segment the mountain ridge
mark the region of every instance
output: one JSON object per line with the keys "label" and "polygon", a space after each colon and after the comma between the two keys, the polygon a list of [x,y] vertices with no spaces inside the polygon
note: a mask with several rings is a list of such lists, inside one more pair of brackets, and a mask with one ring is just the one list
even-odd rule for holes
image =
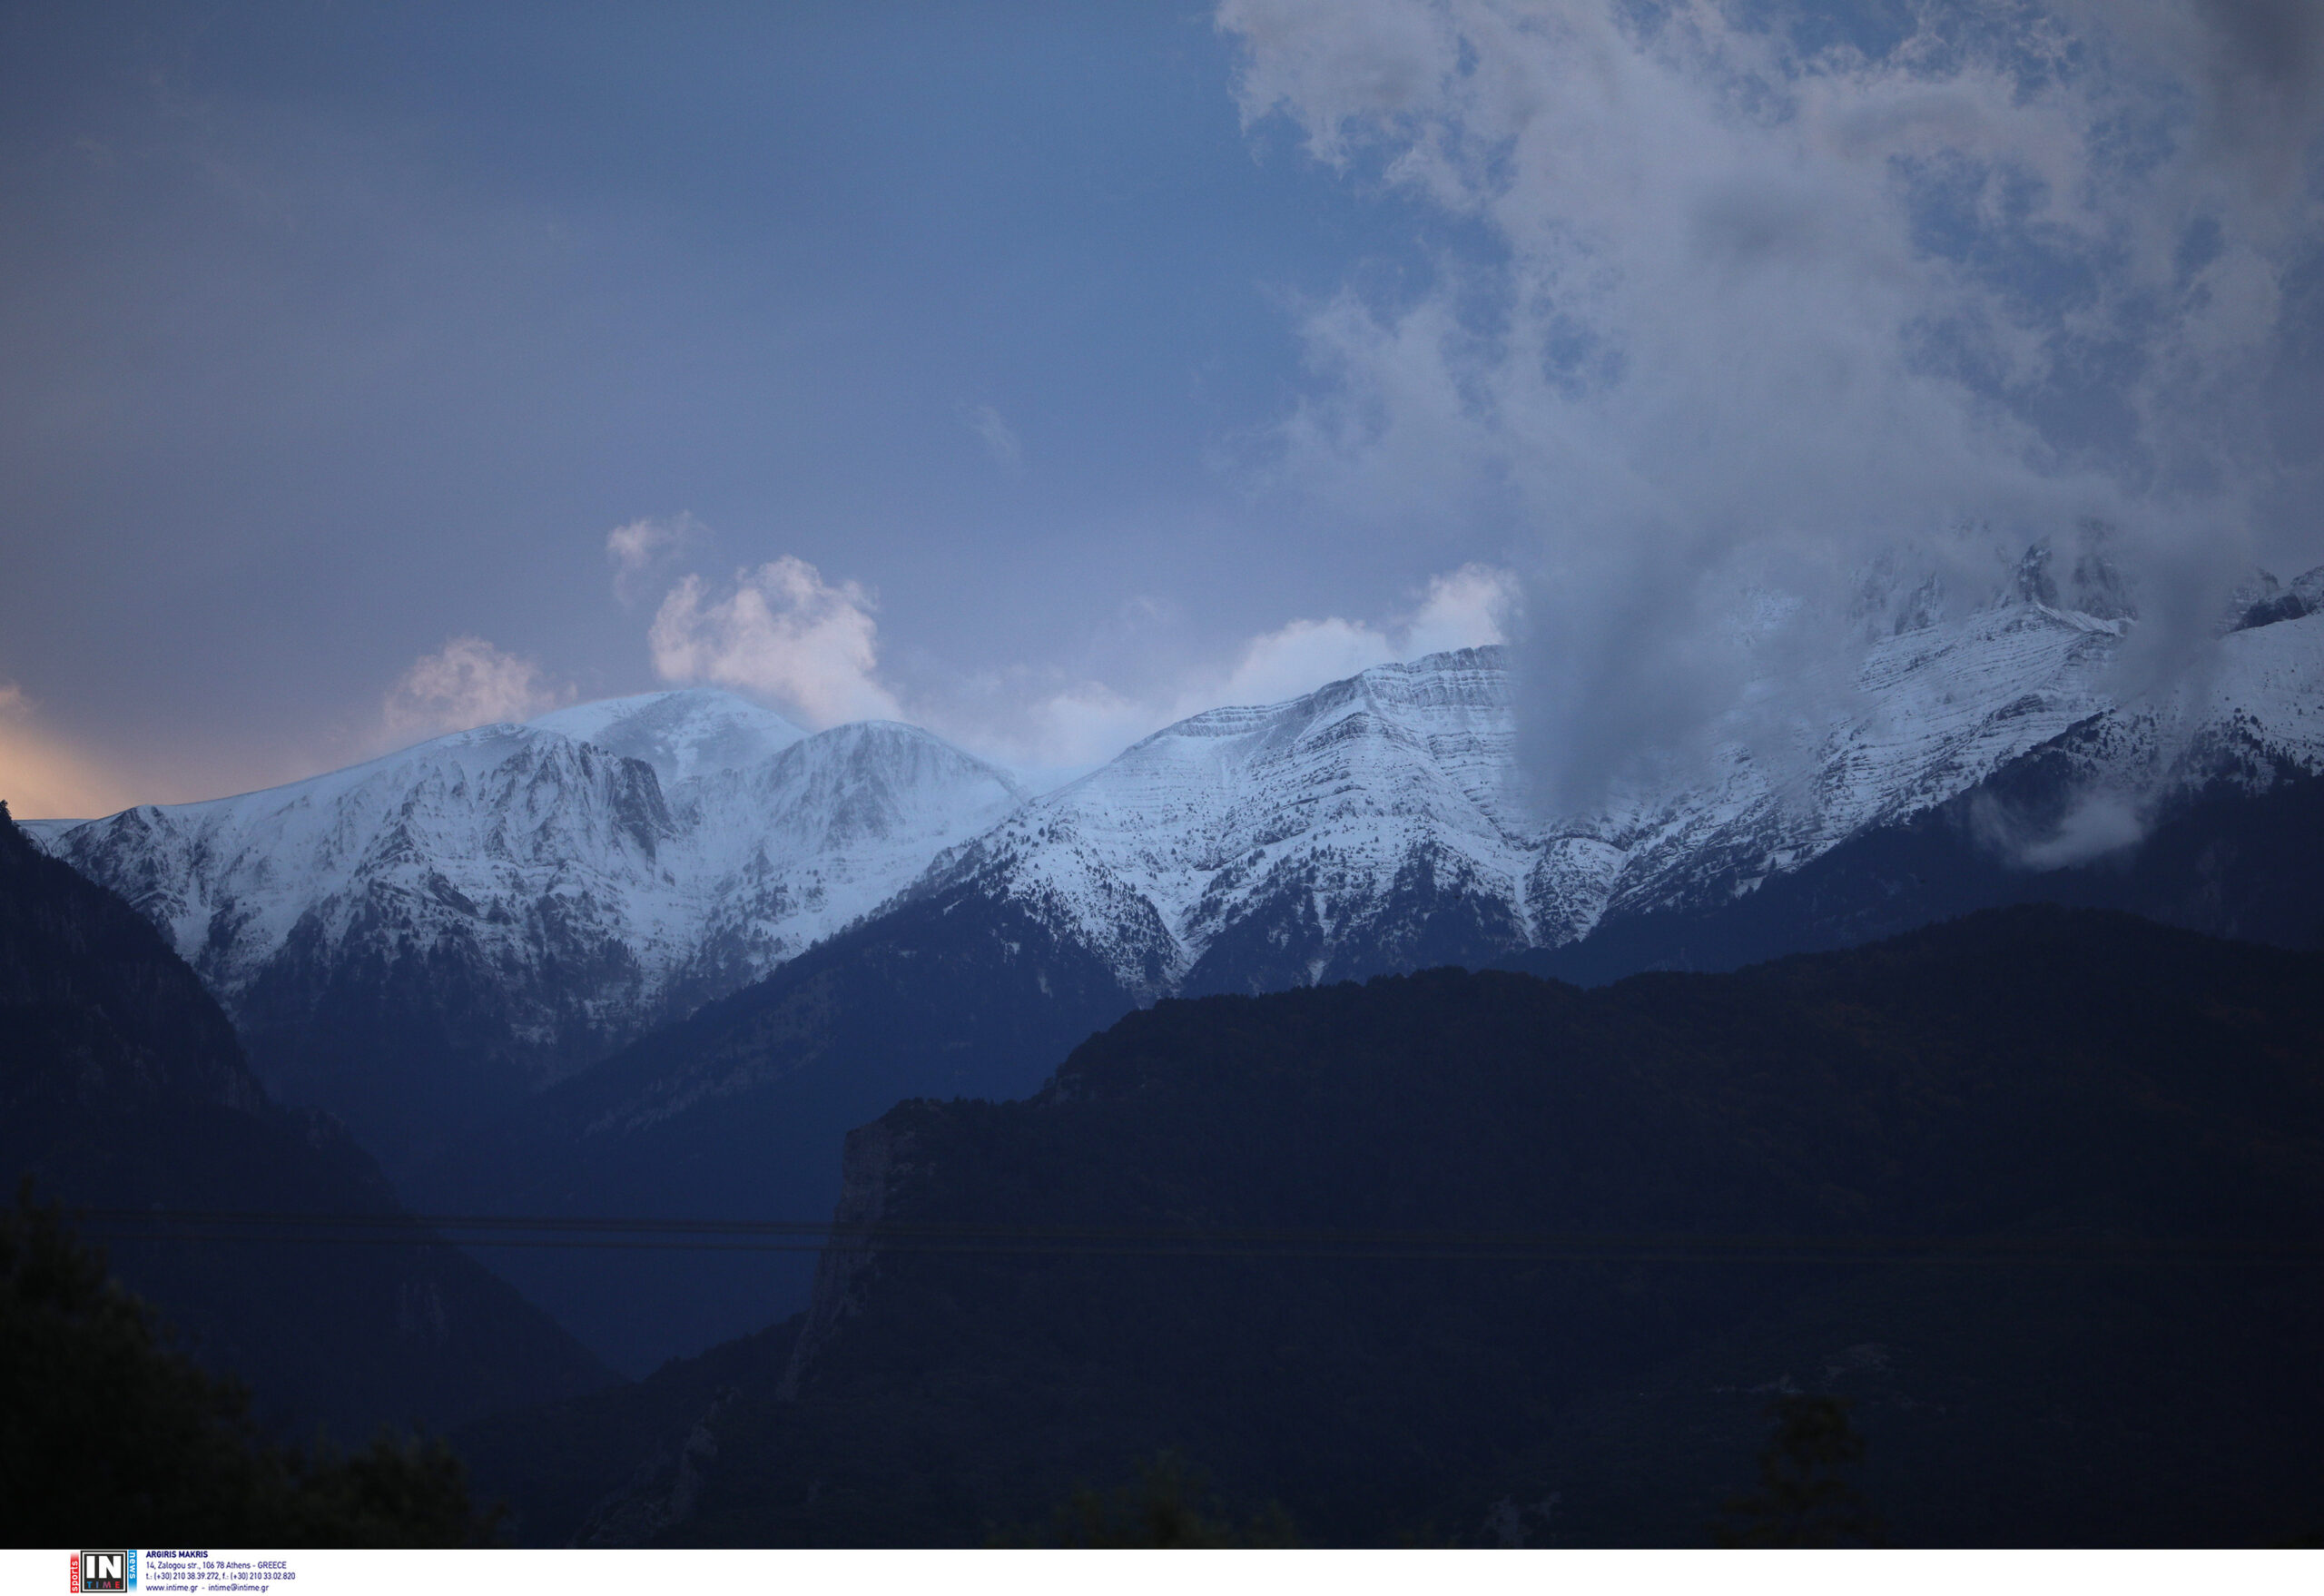
{"label": "mountain ridge", "polygon": [[[230,1010],[270,1089],[344,1116],[398,1167],[444,1125],[474,1125],[649,1029],[753,979],[890,897],[940,847],[1022,796],[1013,779],[914,728],[845,726],[811,736],[727,694],[662,694],[556,712],[537,724],[483,726],[284,787],[184,806],[148,806],[44,834],[48,850],[122,894],[160,927]],[[665,786],[652,763],[568,735],[575,724],[687,773]],[[672,727],[701,734],[704,745],[671,746]]]}

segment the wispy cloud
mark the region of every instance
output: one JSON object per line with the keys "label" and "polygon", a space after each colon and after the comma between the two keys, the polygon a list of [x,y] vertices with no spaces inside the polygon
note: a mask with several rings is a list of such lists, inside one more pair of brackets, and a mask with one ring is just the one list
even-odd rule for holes
{"label": "wispy cloud", "polygon": [[963,423],[980,440],[991,458],[1006,470],[1013,471],[1020,468],[1022,461],[1021,445],[1016,432],[995,408],[986,403],[961,406],[959,413]]}
{"label": "wispy cloud", "polygon": [[676,555],[704,540],[705,530],[690,513],[681,512],[670,517],[642,517],[614,528],[606,538],[606,553],[613,570],[614,592],[625,608],[635,604],[648,589],[655,576],[665,570]]}
{"label": "wispy cloud", "polygon": [[386,745],[399,746],[425,738],[500,722],[520,722],[573,701],[574,687],[552,682],[537,663],[499,649],[477,636],[456,636],[435,652],[418,658],[385,695],[380,720]]}

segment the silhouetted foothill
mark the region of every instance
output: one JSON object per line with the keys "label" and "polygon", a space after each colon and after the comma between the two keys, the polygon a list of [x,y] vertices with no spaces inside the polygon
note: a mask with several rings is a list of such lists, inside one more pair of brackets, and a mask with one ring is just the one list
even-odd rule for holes
{"label": "silhouetted foothill", "polygon": [[[1647,974],[1589,990],[1508,972],[1443,970],[1295,992],[1158,1002],[1087,1040],[1030,1100],[906,1102],[850,1137],[840,1223],[803,1325],[695,1410],[684,1515],[661,1519],[661,1544],[978,1544],[1166,1450],[1201,1461],[1224,1503],[1277,1502],[1311,1543],[1701,1544],[1768,1449],[1770,1400],[1794,1396],[1748,1536],[1865,1540],[1875,1529],[1829,1482],[1857,1491],[1901,1545],[2276,1543],[2312,1523],[2314,1436],[2324,1430],[2324,956],[2217,941],[2107,912],[1997,910],[1846,952],[1793,957],[1727,975]],[[1109,1534],[1137,1517],[1136,1494],[1103,1506]],[[638,1488],[656,1512],[678,1504],[658,1474]]]}

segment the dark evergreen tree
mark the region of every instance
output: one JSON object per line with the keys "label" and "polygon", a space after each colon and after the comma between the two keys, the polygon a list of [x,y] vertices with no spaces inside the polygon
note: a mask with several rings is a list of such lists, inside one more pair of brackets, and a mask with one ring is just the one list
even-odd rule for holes
{"label": "dark evergreen tree", "polygon": [[14,1210],[0,1211],[0,1542],[17,1546],[73,1543],[230,1544],[274,1547],[469,1546],[487,1539],[492,1521],[471,1506],[461,1465],[441,1441],[382,1433],[363,1452],[348,1456],[320,1442],[310,1451],[269,1444],[253,1429],[241,1385],[212,1375],[173,1349],[152,1309],[108,1276],[102,1255],[76,1238],[55,1205],[35,1206],[27,1182]]}
{"label": "dark evergreen tree", "polygon": [[1206,1479],[1175,1451],[1164,1451],[1140,1469],[1137,1482],[1105,1493],[1084,1485],[1054,1512],[1049,1542],[1059,1546],[1098,1549],[1291,1547],[1297,1543],[1290,1519],[1278,1502],[1240,1525],[1212,1499]]}
{"label": "dark evergreen tree", "polygon": [[1852,1425],[1846,1400],[1825,1395],[1787,1394],[1768,1407],[1777,1433],[1759,1460],[1759,1489],[1727,1503],[1728,1521],[1718,1528],[1718,1540],[1726,1546],[1823,1547],[1878,1545],[1883,1536],[1879,1520],[1842,1471],[1862,1461],[1866,1443]]}

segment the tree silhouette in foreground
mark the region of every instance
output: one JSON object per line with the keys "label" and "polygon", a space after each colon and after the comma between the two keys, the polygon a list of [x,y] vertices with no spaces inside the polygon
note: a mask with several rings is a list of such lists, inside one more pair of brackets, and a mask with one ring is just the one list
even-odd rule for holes
{"label": "tree silhouette in foreground", "polygon": [[1869,1546],[1882,1542],[1882,1523],[1839,1470],[1861,1461],[1865,1443],[1849,1421],[1847,1401],[1827,1396],[1792,1394],[1778,1398],[1768,1411],[1777,1424],[1777,1435],[1759,1459],[1760,1489],[1726,1503],[1727,1521],[1717,1526],[1718,1541],[1724,1546],[1797,1547]]}
{"label": "tree silhouette in foreground", "polygon": [[1140,1468],[1138,1480],[1104,1493],[1084,1485],[1055,1510],[1045,1544],[1090,1549],[1178,1548],[1285,1548],[1297,1544],[1292,1524],[1280,1504],[1274,1503],[1240,1528],[1214,1502],[1206,1502],[1207,1480],[1176,1452],[1166,1450]]}
{"label": "tree silhouette in foreground", "polygon": [[462,1465],[443,1443],[383,1434],[350,1456],[320,1443],[312,1451],[276,1446],[257,1433],[241,1385],[212,1376],[169,1345],[153,1309],[109,1278],[102,1253],[81,1243],[54,1205],[34,1206],[27,1180],[13,1209],[0,1209],[0,1542],[15,1546],[94,1543],[300,1546],[455,1546],[482,1543],[493,1523],[471,1507]]}

